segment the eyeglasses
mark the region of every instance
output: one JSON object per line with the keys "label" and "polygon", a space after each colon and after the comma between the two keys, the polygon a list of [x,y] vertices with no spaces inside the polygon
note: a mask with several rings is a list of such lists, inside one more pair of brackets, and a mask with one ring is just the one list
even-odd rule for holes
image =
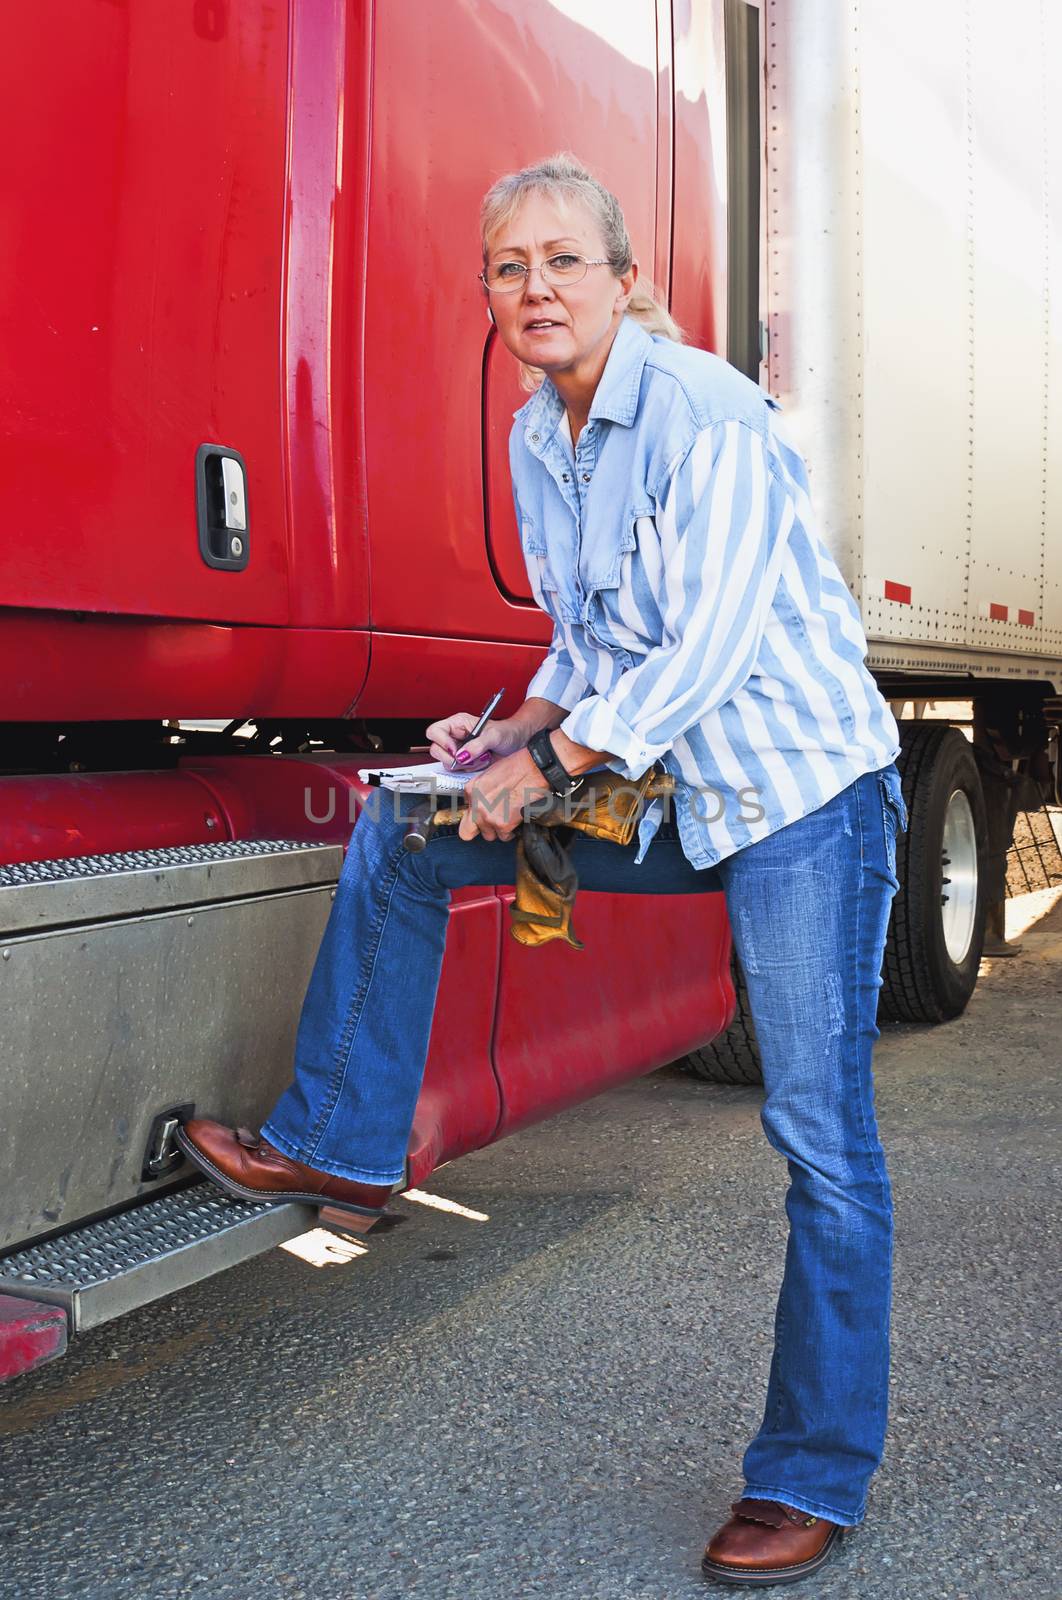
{"label": "eyeglasses", "polygon": [[[608,264],[607,258],[588,259],[578,254],[565,252],[553,255],[542,262],[539,269],[544,282],[551,286],[572,286],[584,278],[589,267]],[[524,288],[534,267],[515,260],[507,260],[492,265],[477,275],[490,293],[505,293]]]}

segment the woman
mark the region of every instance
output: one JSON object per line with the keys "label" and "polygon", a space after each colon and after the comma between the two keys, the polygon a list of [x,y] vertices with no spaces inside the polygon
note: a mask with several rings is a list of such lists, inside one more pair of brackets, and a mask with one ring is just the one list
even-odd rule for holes
{"label": "woman", "polygon": [[704,1572],[732,1584],[795,1581],[823,1565],[845,1529],[864,1519],[867,1484],[881,1457],[886,1419],[892,1223],[890,1189],[874,1119],[871,1059],[884,940],[895,880],[895,831],[907,824],[896,767],[897,727],[864,664],[866,644],[854,602],[814,529],[803,462],[775,429],[775,402],[718,357],[682,345],[668,315],[637,287],[638,271],[618,201],[572,158],[562,155],[499,180],[483,200],[482,223],[486,306],[506,347],[541,382],[513,423],[510,464],[523,547],[536,599],[555,621],[552,643],[520,709],[465,743],[475,717],[461,712],[429,727],[431,755],[473,772],[459,831],[443,830],[418,855],[404,851],[402,817],[364,818],[355,828],[299,1025],[295,1079],[255,1137],[205,1121],[190,1122],[181,1136],[186,1153],[230,1193],[328,1202],[376,1215],[403,1180],[404,1158],[427,1049],[453,888],[513,881],[513,837],[524,804],[603,766],[635,779],[658,760],[677,778],[673,821],[653,802],[630,849],[576,835],[570,855],[585,890],[682,894],[723,889],[746,978],[763,1062],[765,1134],[788,1161],[790,1230],[763,1424],[744,1457],[745,1494],[705,1551]]}

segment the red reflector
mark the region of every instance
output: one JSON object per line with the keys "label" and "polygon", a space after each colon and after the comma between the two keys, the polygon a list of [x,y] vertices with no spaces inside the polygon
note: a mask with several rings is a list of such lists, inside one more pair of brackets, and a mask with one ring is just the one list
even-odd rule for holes
{"label": "red reflector", "polygon": [[884,594],[885,598],[907,604],[911,604],[911,586],[897,583],[889,580],[885,580],[884,587]]}
{"label": "red reflector", "polygon": [[1033,611],[1023,609],[1019,609],[1018,614],[1018,624],[1033,627],[1035,619],[1035,615]]}
{"label": "red reflector", "polygon": [[995,603],[991,603],[989,609],[990,619],[1006,621],[1008,618],[1008,607]]}
{"label": "red reflector", "polygon": [[67,1346],[67,1316],[61,1307],[0,1294],[0,1382],[30,1370],[48,1360],[64,1353]]}

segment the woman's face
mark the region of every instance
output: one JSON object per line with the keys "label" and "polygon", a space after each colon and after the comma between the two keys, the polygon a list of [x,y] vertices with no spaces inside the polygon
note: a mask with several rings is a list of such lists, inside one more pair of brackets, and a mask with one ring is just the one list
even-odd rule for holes
{"label": "woman's face", "polygon": [[[589,266],[583,279],[574,285],[549,285],[538,270],[531,271],[520,288],[488,297],[502,343],[520,360],[549,374],[599,375],[637,279],[636,263],[629,273],[618,279],[608,265]],[[595,221],[583,205],[534,194],[528,197],[514,216],[487,241],[488,268],[510,259],[538,268],[545,259],[568,250],[593,261],[606,256],[605,245]]]}

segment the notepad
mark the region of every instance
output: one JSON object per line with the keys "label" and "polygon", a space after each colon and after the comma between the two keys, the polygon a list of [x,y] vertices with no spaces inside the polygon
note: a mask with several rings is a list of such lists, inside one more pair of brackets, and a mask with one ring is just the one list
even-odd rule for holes
{"label": "notepad", "polygon": [[461,792],[473,774],[450,770],[446,765],[436,762],[424,762],[410,765],[359,769],[359,778],[364,782],[396,792],[419,793],[434,793]]}

